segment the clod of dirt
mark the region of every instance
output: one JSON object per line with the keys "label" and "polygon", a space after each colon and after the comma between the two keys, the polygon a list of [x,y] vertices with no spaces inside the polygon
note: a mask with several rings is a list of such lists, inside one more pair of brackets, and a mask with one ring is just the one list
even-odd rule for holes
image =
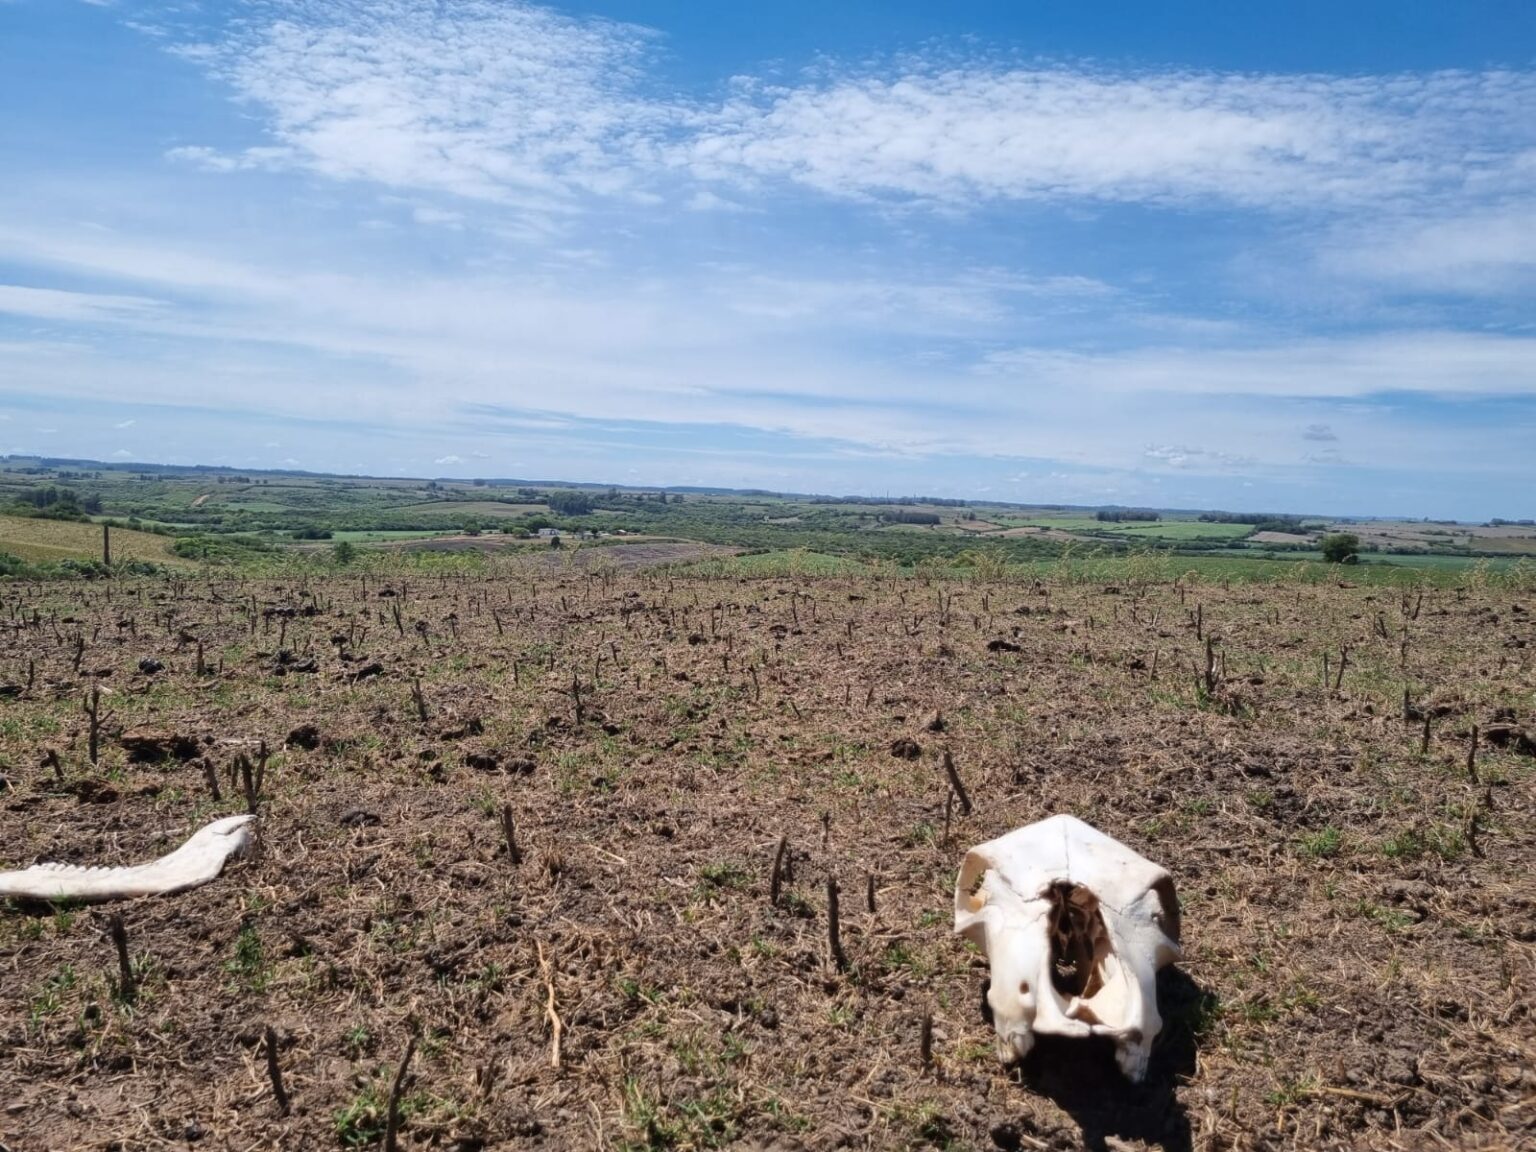
{"label": "clod of dirt", "polygon": [[468,752],[464,757],[465,765],[478,771],[497,772],[507,775],[517,775],[524,776],[531,775],[535,769],[535,762],[527,758],[513,758],[503,764],[498,754],[494,752]]}
{"label": "clod of dirt", "polygon": [[152,675],[161,671],[164,669],[164,664],[160,661],[151,657],[146,657],[139,660],[137,665],[140,672],[147,675]]}
{"label": "clod of dirt", "polygon": [[344,677],[351,682],[355,683],[378,676],[383,674],[385,670],[383,665],[378,662],[372,662]]}
{"label": "clod of dirt", "polygon": [[321,733],[318,727],[312,724],[305,724],[297,727],[290,731],[285,740],[285,747],[296,747],[307,750],[313,750],[319,747],[322,739]]}
{"label": "clod of dirt", "polygon": [[383,820],[374,812],[361,808],[350,808],[339,819],[340,824],[347,827],[379,826]]}
{"label": "clod of dirt", "polygon": [[167,759],[190,760],[198,756],[202,750],[197,737],[188,734],[149,726],[140,726],[125,731],[120,738],[120,744],[128,752],[130,760],[145,763],[156,763]]}
{"label": "clod of dirt", "polygon": [[443,731],[442,738],[449,740],[458,740],[473,735],[481,735],[484,731],[484,725],[481,719],[477,717],[470,717],[461,724]]}
{"label": "clod of dirt", "polygon": [[120,793],[108,783],[92,779],[83,779],[70,782],[63,790],[74,795],[80,803],[111,803],[120,799]]}
{"label": "clod of dirt", "polygon": [[1016,1125],[1004,1122],[994,1125],[991,1129],[989,1134],[994,1146],[1006,1152],[1012,1152],[1023,1147],[1023,1140],[1022,1133]]}
{"label": "clod of dirt", "polygon": [[1529,732],[1514,723],[1494,723],[1484,729],[1482,735],[1490,745],[1520,755],[1536,757],[1536,741]]}
{"label": "clod of dirt", "polygon": [[924,730],[931,733],[940,733],[946,730],[947,725],[941,710],[935,710],[926,719],[923,726]]}
{"label": "clod of dirt", "polygon": [[997,638],[988,642],[987,647],[988,651],[993,652],[1018,652],[1022,650],[1019,645],[1005,639]]}
{"label": "clod of dirt", "polygon": [[895,758],[912,761],[918,759],[921,755],[921,747],[916,740],[906,737],[899,737],[890,744],[890,754]]}

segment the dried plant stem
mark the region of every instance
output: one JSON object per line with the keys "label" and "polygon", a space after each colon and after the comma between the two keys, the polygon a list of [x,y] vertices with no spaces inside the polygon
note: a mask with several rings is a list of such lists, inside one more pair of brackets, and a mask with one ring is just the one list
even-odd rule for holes
{"label": "dried plant stem", "polygon": [[392,1084],[387,1104],[386,1127],[384,1142],[384,1152],[398,1152],[399,1105],[408,1071],[416,1046],[417,1039],[413,1034],[409,1039]]}
{"label": "dried plant stem", "polygon": [[546,958],[542,942],[538,942],[537,946],[540,970],[545,982],[547,995],[545,1009],[545,1017],[551,1029],[551,1043],[550,1066],[556,1069],[561,1068],[561,1045],[563,1025],[556,1008],[556,994],[553,967]]}
{"label": "dried plant stem", "polygon": [[277,1105],[279,1117],[287,1117],[290,1112],[290,1100],[284,1085],[277,1054],[277,1036],[269,1024],[264,1031],[264,1043],[268,1075]]}

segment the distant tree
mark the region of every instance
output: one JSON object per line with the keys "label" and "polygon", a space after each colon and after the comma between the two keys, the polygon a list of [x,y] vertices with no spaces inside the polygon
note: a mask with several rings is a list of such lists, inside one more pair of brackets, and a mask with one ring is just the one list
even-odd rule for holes
{"label": "distant tree", "polygon": [[343,540],[336,543],[331,550],[333,559],[338,565],[347,566],[356,559],[358,550],[354,544],[347,540]]}
{"label": "distant tree", "polygon": [[575,491],[556,491],[548,494],[545,501],[553,511],[565,515],[584,515],[592,512],[593,504],[591,496],[587,493]]}
{"label": "distant tree", "polygon": [[1332,533],[1324,536],[1319,544],[1325,560],[1330,563],[1358,563],[1357,555],[1360,548],[1360,541],[1357,535],[1350,533]]}
{"label": "distant tree", "polygon": [[552,549],[559,549],[563,547],[562,540],[558,534],[550,537],[549,547]]}

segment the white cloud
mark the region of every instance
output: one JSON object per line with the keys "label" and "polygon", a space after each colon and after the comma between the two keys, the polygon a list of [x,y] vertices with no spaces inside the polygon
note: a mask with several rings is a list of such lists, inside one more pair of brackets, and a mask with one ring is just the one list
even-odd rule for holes
{"label": "white cloud", "polygon": [[1124,352],[1091,354],[1029,348],[986,355],[980,370],[1043,386],[1076,387],[1115,394],[1361,398],[1396,393],[1435,396],[1536,396],[1536,339],[1485,333],[1446,331],[1404,331],[1331,339],[1313,339],[1259,346],[1208,349],[1142,348]]}
{"label": "white cloud", "polygon": [[179,157],[218,167],[264,166],[305,168],[338,179],[365,179],[398,188],[432,189],[485,200],[550,206],[574,190],[617,194],[632,185],[625,171],[672,114],[635,97],[634,88],[651,33],[633,25],[564,16],[549,9],[498,0],[461,0],[450,6],[423,0],[277,0],[265,7],[271,17],[234,22],[225,40],[181,47],[181,52],[231,85],[240,97],[266,114],[274,146],[225,157],[199,146],[175,150]]}
{"label": "white cloud", "polygon": [[1536,76],[1517,72],[1459,73],[1357,78],[1180,72],[1112,73],[1077,67],[1009,69],[969,66],[839,78],[814,86],[747,89],[694,137],[671,150],[673,161],[702,176],[728,180],[783,179],[841,196],[914,198],[954,204],[999,199],[1054,200],[1089,199],[1177,204],[1205,199],[1268,208],[1350,205],[1523,186],[1536,138]]}
{"label": "white cloud", "polygon": [[433,464],[440,465],[453,465],[462,463],[461,456],[449,454],[435,459]]}
{"label": "white cloud", "polygon": [[444,210],[425,206],[413,208],[412,217],[417,224],[442,226],[457,229],[463,226],[464,217],[462,213]]}
{"label": "white cloud", "polygon": [[137,420],[129,419],[115,424],[114,427],[118,429],[125,429],[134,426]]}
{"label": "white cloud", "polygon": [[48,320],[69,321],[117,320],[158,308],[159,302],[145,297],[97,294],[17,285],[0,284],[0,312]]}
{"label": "white cloud", "polygon": [[111,454],[115,458],[126,459],[131,458],[132,453],[125,449],[118,449]]}
{"label": "white cloud", "polygon": [[713,104],[665,94],[648,66],[656,33],[635,25],[569,15],[512,0],[273,0],[252,17],[231,22],[224,35],[177,51],[225,82],[264,117],[271,143],[230,155],[197,143],[172,149],[172,157],[221,171],[270,166],[550,211],[570,209],[575,194],[645,198],[682,177],[681,206],[698,211],[739,211],[743,195],[783,181],[836,196],[969,205],[992,200],[1089,200],[1183,205],[1201,200],[1279,210],[1484,198],[1525,189],[1536,166],[1536,74],[1519,71],[1445,72],[1375,76],[1252,74],[1189,70],[1112,70],[1079,63],[1018,67],[975,58],[955,63],[910,58],[776,86],[739,76],[728,99]]}
{"label": "white cloud", "polygon": [[[1318,242],[1318,262],[1323,272],[1348,278],[1378,282],[1399,291],[1497,296],[1536,286],[1536,199],[1455,210],[1441,218],[1410,216],[1341,228]],[[1536,181],[1535,169],[1527,174],[1527,181]]]}
{"label": "white cloud", "polygon": [[736,213],[750,211],[747,207],[735,201],[723,197],[708,188],[703,188],[694,192],[683,205],[690,211],[703,212],[719,212]]}
{"label": "white cloud", "polygon": [[[1294,430],[1313,422],[1347,435],[1356,459],[1413,460],[1426,471],[1522,465],[1429,422],[1386,436],[1393,422],[1343,408],[1390,395],[1536,397],[1536,339],[1486,333],[1392,332],[1343,338],[1085,352],[1031,345],[977,354],[1003,334],[1014,335],[1008,300],[1033,313],[1051,283],[983,271],[924,286],[861,279],[767,283],[736,268],[710,270],[695,280],[634,280],[618,273],[564,282],[541,275],[445,279],[284,273],[252,264],[199,259],[170,243],[99,240],[87,247],[34,230],[29,251],[54,254],[72,269],[100,275],[134,275],[153,289],[204,283],[196,311],[155,310],[135,322],[144,335],[179,337],[163,357],[61,345],[4,345],[9,377],[37,394],[177,405],[193,396],[207,410],[351,423],[365,410],[400,435],[485,433],[509,442],[554,444],[596,435],[612,453],[635,449],[625,428],[599,433],[590,421],[653,421],[685,426],[725,424],[842,443],[839,450],[914,461],[946,453],[1051,459],[1104,467],[1172,467],[1171,459],[1145,456],[1149,442],[1178,454],[1182,474],[1226,474],[1249,457],[1267,468],[1299,463]],[[890,342],[913,336],[947,349],[952,333],[972,338],[945,356],[891,356]],[[1097,285],[1073,282],[1053,290],[1118,307],[1119,297]],[[813,301],[814,317],[750,306],[794,296]],[[295,355],[325,356],[326,387],[315,387],[313,367]],[[1083,411],[1102,413],[1085,436]],[[485,419],[477,406],[515,409]],[[1187,446],[1220,445],[1220,455]]]}
{"label": "white cloud", "polygon": [[1146,448],[1143,454],[1145,458],[1178,469],[1185,469],[1196,463],[1219,469],[1229,469],[1251,466],[1256,463],[1254,458],[1200,447],[1167,445],[1151,445]]}

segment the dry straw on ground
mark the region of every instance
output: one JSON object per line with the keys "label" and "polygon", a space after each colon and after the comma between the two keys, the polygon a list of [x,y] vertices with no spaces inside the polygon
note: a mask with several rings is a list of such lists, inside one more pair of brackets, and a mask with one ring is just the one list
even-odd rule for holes
{"label": "dry straw on ground", "polygon": [[[50,859],[106,865],[151,858],[215,814],[258,809],[260,850],[211,886],[180,897],[119,905],[121,931],[95,909],[0,910],[0,1140],[10,1148],[308,1148],[383,1144],[394,1115],[399,1148],[1312,1148],[1511,1147],[1536,1138],[1536,1027],[1532,1007],[1536,603],[1516,592],[1293,587],[692,579],[662,571],[544,571],[492,578],[352,577],[278,583],[229,578],[7,586],[0,590],[0,868]],[[1058,810],[1076,813],[1173,871],[1183,900],[1187,960],[1161,987],[1167,1026],[1145,1088],[1127,1087],[1103,1049],[1047,1044],[1018,1071],[1000,1068],[979,1006],[985,966],[950,933],[953,872],[966,846]],[[110,688],[111,713],[93,766],[81,702],[97,682]],[[839,964],[830,953],[825,895],[840,885]]]}

